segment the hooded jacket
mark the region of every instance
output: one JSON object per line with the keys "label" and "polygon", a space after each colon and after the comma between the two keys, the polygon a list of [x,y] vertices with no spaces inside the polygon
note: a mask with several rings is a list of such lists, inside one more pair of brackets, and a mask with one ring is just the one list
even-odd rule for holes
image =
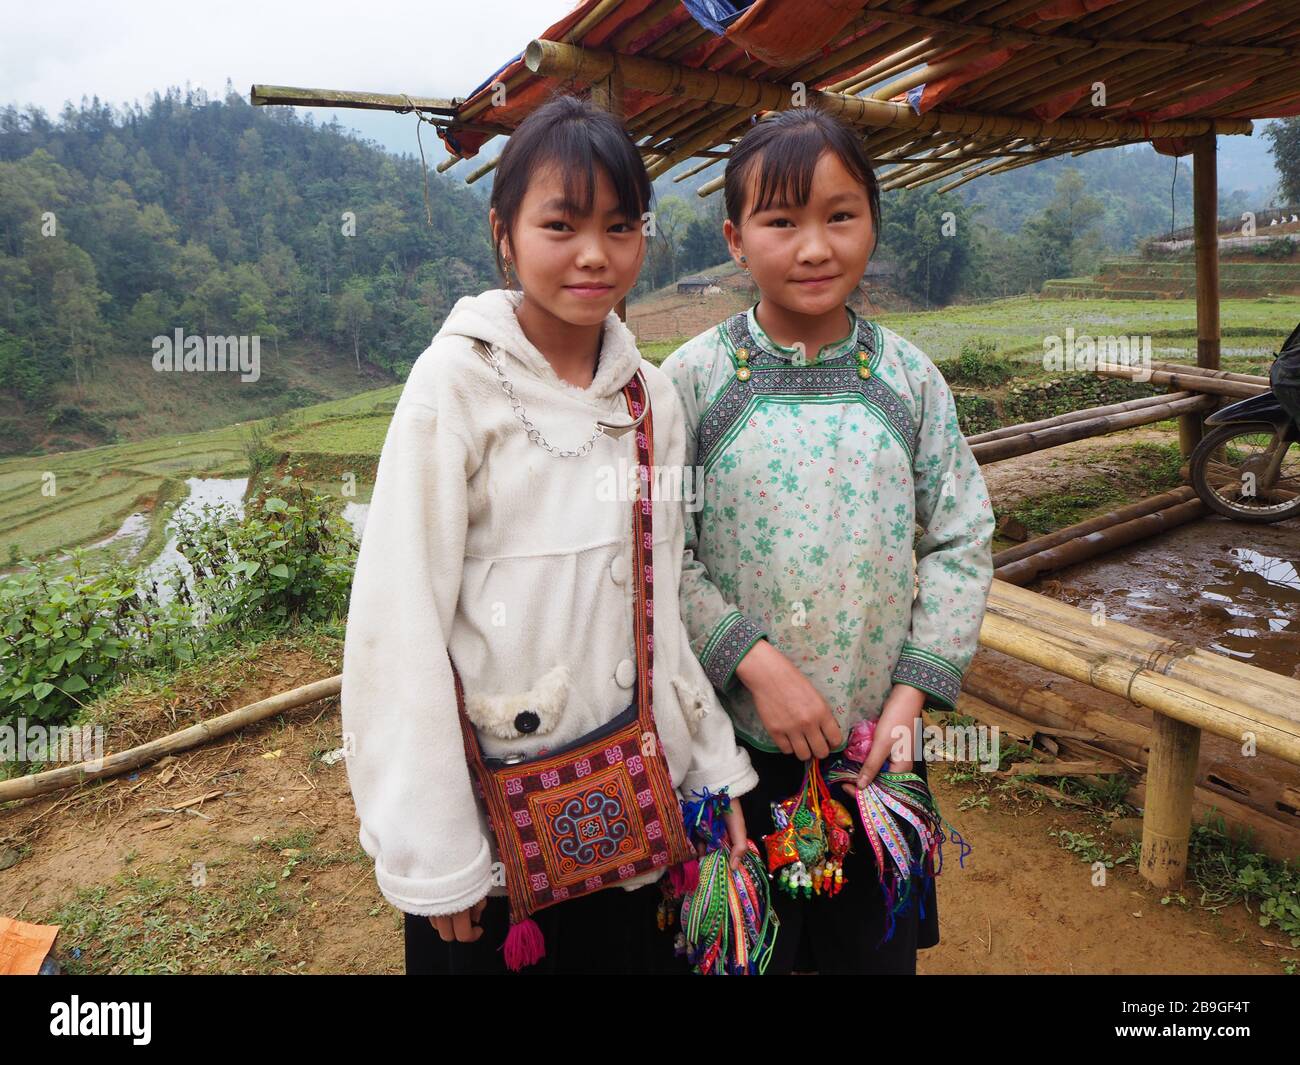
{"label": "hooded jacket", "polygon": [[[521,293],[497,289],[461,299],[410,372],[383,446],[351,591],[341,694],[347,771],[360,823],[359,844],[373,858],[381,894],[400,911],[423,915],[453,914],[504,888],[493,839],[465,757],[448,650],[463,681],[466,709],[485,755],[539,754],[580,737],[614,718],[633,701],[636,678],[631,573],[631,497],[623,486],[636,463],[635,435],[601,436],[580,458],[552,454],[531,439],[494,369],[472,346],[473,337],[490,344],[527,418],[555,449],[579,449],[592,437],[596,419],[623,425],[631,420],[621,389],[640,368],[650,397],[656,467],[680,470],[685,460],[685,428],[679,400],[663,372],[641,359],[630,331],[612,312],[606,319],[595,379],[586,390],[565,383],[523,333],[514,312]],[[740,796],[758,780],[691,646],[678,609],[684,533],[682,496],[657,490],[653,499],[654,631],[652,686],[654,720],[673,783],[683,797],[706,786]],[[524,708],[534,713],[536,729],[523,733],[515,722]],[[659,871],[626,882],[629,890],[659,878]]]}

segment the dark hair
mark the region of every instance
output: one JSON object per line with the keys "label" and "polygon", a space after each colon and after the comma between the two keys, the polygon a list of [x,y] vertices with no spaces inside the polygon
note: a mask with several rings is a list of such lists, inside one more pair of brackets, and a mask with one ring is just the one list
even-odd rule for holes
{"label": "dark hair", "polygon": [[879,186],[860,138],[853,129],[823,110],[810,106],[772,112],[751,126],[729,152],[724,179],[724,193],[727,215],[734,226],[740,226],[746,206],[745,197],[750,172],[755,165],[760,165],[758,197],[750,213],[784,202],[802,206],[807,203],[817,162],[826,149],[834,152],[845,167],[867,190],[876,244],[880,234],[880,195]]}
{"label": "dark hair", "polygon": [[[557,164],[561,170],[565,196],[576,213],[588,214],[593,208],[597,181],[594,165],[599,164],[611,178],[620,208],[630,219],[640,220],[650,203],[652,188],[643,160],[620,120],[588,101],[569,94],[557,94],[527,116],[513,132],[496,165],[490,204],[496,211],[506,234],[512,236],[517,215],[532,176],[549,163]],[[505,277],[499,239],[493,242],[498,271]]]}

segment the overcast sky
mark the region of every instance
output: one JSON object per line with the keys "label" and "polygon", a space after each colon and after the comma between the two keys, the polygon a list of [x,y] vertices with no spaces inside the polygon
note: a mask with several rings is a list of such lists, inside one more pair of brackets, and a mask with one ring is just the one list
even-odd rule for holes
{"label": "overcast sky", "polygon": [[[83,95],[118,104],[146,101],[152,92],[189,83],[220,99],[228,76],[245,99],[252,83],[395,92],[442,97],[466,94],[575,6],[575,0],[431,0],[368,5],[356,0],[316,0],[309,4],[243,0],[197,5],[180,0],[44,0],[4,0],[0,41],[0,105],[35,103],[56,119],[66,100],[78,105]],[[1257,121],[1255,136],[1220,139],[1220,185],[1229,188],[1271,185],[1276,176]],[[336,112],[341,122],[397,152],[417,153],[414,118],[379,112],[298,108],[300,114],[315,113],[322,122]],[[446,156],[435,137],[425,137],[425,149],[431,163]]]}
{"label": "overcast sky", "polygon": [[23,4],[6,0],[0,37],[0,103],[38,104],[53,118],[66,102],[96,95],[117,104],[141,101],[170,85],[202,87],[219,98],[228,76],[243,95],[253,83],[405,92],[415,95],[464,95],[575,6],[574,0],[489,0],[375,3],[314,0],[310,4],[231,0],[218,4],[197,4],[176,0],[50,0]]}

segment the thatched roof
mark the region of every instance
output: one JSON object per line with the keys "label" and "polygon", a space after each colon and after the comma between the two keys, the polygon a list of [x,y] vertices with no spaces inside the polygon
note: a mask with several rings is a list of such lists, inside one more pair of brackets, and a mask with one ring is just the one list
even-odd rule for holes
{"label": "thatched roof", "polygon": [[[655,177],[690,157],[704,160],[694,173],[716,165],[757,113],[792,106],[798,82],[807,88],[807,98],[860,127],[885,189],[943,180],[944,188],[1051,156],[1144,141],[1175,155],[1191,150],[1187,139],[1206,133],[1249,133],[1250,119],[1300,115],[1300,6],[1289,0],[820,0],[584,0],[465,97],[453,99],[434,120],[450,153],[470,159],[496,134],[507,134],[558,87],[580,91],[603,81],[610,106],[620,111]],[[731,9],[732,15],[712,19],[702,12]],[[472,181],[490,169],[490,163],[468,176]]]}

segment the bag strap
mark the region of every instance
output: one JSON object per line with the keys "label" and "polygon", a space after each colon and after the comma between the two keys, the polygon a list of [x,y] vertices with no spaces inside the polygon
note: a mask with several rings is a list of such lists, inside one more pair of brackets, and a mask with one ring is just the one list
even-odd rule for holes
{"label": "bag strap", "polygon": [[[631,503],[632,517],[633,558],[631,572],[634,590],[633,629],[636,651],[638,719],[644,733],[653,729],[652,673],[653,669],[653,533],[652,524],[653,502],[649,489],[653,471],[653,417],[647,416],[635,432],[638,461],[637,492]],[[476,731],[466,712],[462,680],[448,650],[455,688],[458,713],[468,761],[482,772],[486,769]],[[642,372],[639,368],[623,389],[624,398],[634,419],[649,408],[649,391]]]}

